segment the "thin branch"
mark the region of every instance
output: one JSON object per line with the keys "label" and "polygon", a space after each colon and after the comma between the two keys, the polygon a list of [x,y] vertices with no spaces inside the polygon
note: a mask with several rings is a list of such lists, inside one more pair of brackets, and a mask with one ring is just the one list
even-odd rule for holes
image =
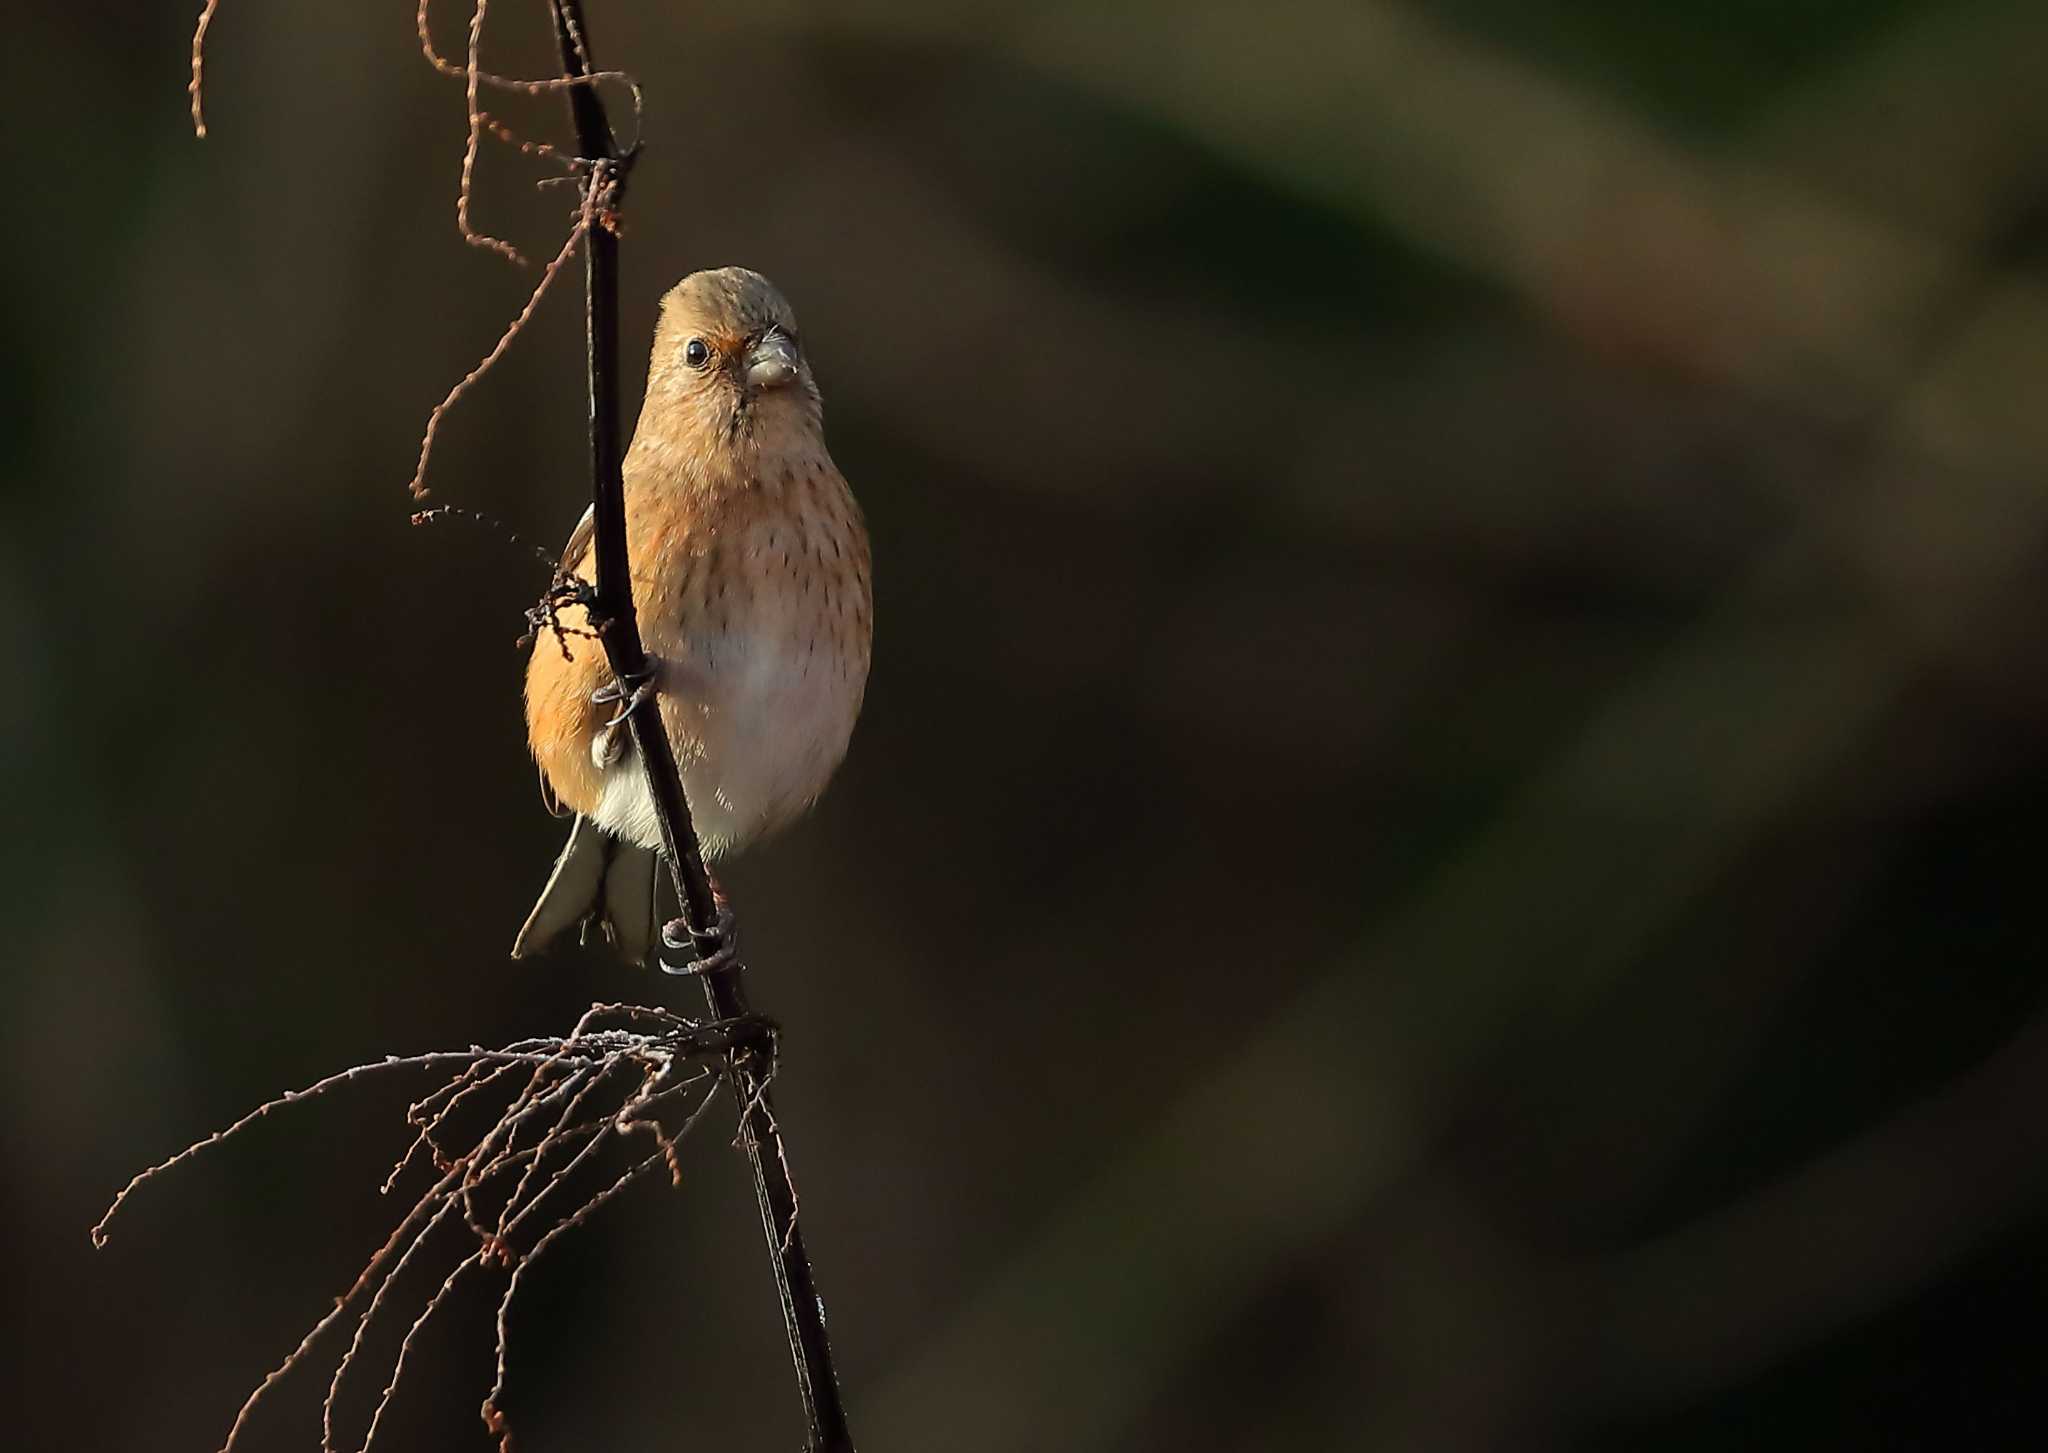
{"label": "thin branch", "polygon": [[[495,1406],[504,1393],[503,1332],[522,1270],[543,1249],[657,1165],[666,1163],[677,1181],[676,1144],[696,1126],[724,1079],[699,1062],[758,1051],[771,1040],[773,1027],[758,1019],[701,1025],[664,1010],[597,1003],[568,1036],[528,1039],[503,1048],[397,1056],[344,1071],[276,1098],[131,1180],[93,1231],[95,1244],[104,1245],[108,1220],[139,1185],[285,1106],[297,1105],[379,1070],[426,1067],[452,1069],[451,1078],[407,1108],[415,1139],[382,1189],[388,1191],[424,1144],[439,1172],[328,1310],[251,1392],[237,1411],[222,1449],[230,1453],[273,1387],[304,1362],[327,1331],[353,1313],[355,1329],[329,1380],[321,1416],[323,1453],[334,1453],[340,1394],[398,1280],[443,1223],[461,1223],[476,1241],[428,1299],[403,1338],[358,1453],[368,1453],[418,1333],[470,1268],[497,1265],[512,1271],[498,1307],[499,1357],[490,1418],[503,1431]],[[632,1163],[608,1185],[567,1205],[522,1254],[512,1240],[579,1171],[622,1135],[652,1133],[658,1150]],[[441,1142],[453,1113],[523,1067],[528,1077],[468,1148],[456,1151]],[[674,1097],[702,1089],[699,1099],[673,1134],[660,1123]],[[627,1065],[639,1071],[629,1091],[614,1105],[599,1090]],[[508,1179],[514,1183],[495,1216],[486,1217],[477,1198]],[[527,1124],[548,1123],[535,1144],[519,1145]],[[678,1077],[685,1065],[698,1065],[696,1073]],[[622,1022],[593,1029],[606,1016]]]}
{"label": "thin branch", "polygon": [[457,198],[457,217],[459,231],[466,242],[495,251],[517,265],[525,266],[525,257],[510,242],[474,230],[470,218],[474,169],[484,130],[484,118],[478,106],[478,94],[481,78],[480,53],[488,0],[475,0],[468,36],[466,64],[463,70],[468,128]]}
{"label": "thin branch", "polygon": [[415,472],[407,486],[414,499],[425,498],[429,492],[423,482],[434,441],[443,416],[473,385],[499,361],[528,323],[545,294],[592,225],[593,215],[587,200],[560,251],[542,272],[522,309],[489,352],[432,410],[422,436]]}
{"label": "thin branch", "polygon": [[95,1247],[104,1248],[108,1239],[107,1227],[131,1195],[145,1183],[199,1153],[230,1138],[276,1110],[309,1100],[365,1075],[386,1070],[457,1063],[468,1066],[479,1061],[543,1064],[549,1056],[523,1050],[487,1051],[476,1048],[466,1051],[435,1052],[409,1056],[394,1056],[377,1063],[355,1066],[324,1078],[309,1086],[272,1098],[224,1128],[135,1175],[116,1196],[90,1234]]}
{"label": "thin branch", "polygon": [[[486,1089],[504,1075],[517,1068],[516,1063],[501,1064],[492,1068],[488,1074],[479,1076],[478,1071],[485,1068],[480,1062],[440,1089],[408,1107],[407,1122],[416,1125],[418,1133],[380,1187],[380,1194],[389,1194],[422,1146],[428,1147],[432,1159],[439,1165],[442,1158],[432,1134],[461,1101]],[[425,1115],[428,1106],[438,1106],[431,1115]]]}
{"label": "thin branch", "polygon": [[[583,73],[536,78],[511,77],[482,70],[477,71],[477,78],[483,85],[533,96],[596,86],[614,81],[626,87],[632,100],[636,129],[644,109],[644,97],[637,80],[628,72],[586,69]],[[451,78],[466,78],[469,69],[443,56],[432,43],[428,15],[432,0],[419,0],[416,12],[416,27],[422,53],[437,72]],[[542,155],[558,155],[554,148],[542,147]]]}
{"label": "thin branch", "polygon": [[[733,1054],[727,1061],[728,1079],[742,1112],[740,1141],[748,1157],[806,1421],[809,1453],[851,1453],[853,1446],[840,1398],[823,1309],[798,1222],[798,1201],[786,1147],[767,1092],[771,1070],[754,1054]],[[616,678],[638,677],[647,663],[635,616],[627,555],[619,416],[617,228],[585,226],[587,371],[589,389],[596,602],[589,610]],[[629,714],[628,723],[657,813],[667,861],[693,938],[717,942],[719,913],[657,700],[648,698]],[[567,93],[580,154],[589,167],[584,184],[586,218],[599,207],[609,219],[621,205],[625,167],[632,154],[619,152],[597,87],[585,84]],[[597,74],[579,0],[551,0],[564,77],[592,80]],[[699,975],[712,1014],[723,1021],[751,1014],[737,959],[721,971]]]}
{"label": "thin branch", "polygon": [[[482,1415],[489,1431],[509,1441],[509,1423],[501,1407],[508,1380],[509,1313],[525,1271],[558,1236],[581,1223],[608,1199],[664,1159],[674,1172],[674,1144],[690,1132],[711,1106],[719,1086],[713,1082],[675,1135],[660,1138],[660,1150],[636,1164],[605,1190],[587,1200],[544,1233],[514,1267],[496,1312],[496,1373],[494,1383],[483,1404]],[[591,1147],[555,1174],[555,1182],[571,1171]],[[520,1215],[521,1220],[553,1186],[553,1180]],[[682,1086],[647,1097],[645,1103],[688,1086]]]}
{"label": "thin branch", "polygon": [[592,1073],[575,1072],[575,1076],[583,1081],[575,1093],[564,1105],[554,1124],[535,1147],[535,1153],[501,1210],[495,1234],[501,1244],[514,1226],[513,1213],[524,1197],[532,1180],[549,1152],[576,1123],[575,1116],[586,1100],[604,1083],[612,1066],[607,1065]]}
{"label": "thin branch", "polygon": [[457,1264],[446,1276],[418,1314],[402,1338],[388,1380],[379,1397],[363,1442],[356,1453],[368,1453],[402,1376],[405,1363],[417,1335],[445,1301],[459,1279],[467,1272],[487,1264],[490,1253],[481,1249]]}
{"label": "thin branch", "polygon": [[[334,1442],[334,1411],[345,1376],[359,1353],[371,1325],[386,1296],[414,1255],[455,1207],[455,1199],[445,1197],[436,1211],[419,1230],[380,1283],[359,1318],[351,1343],[335,1367],[322,1408],[322,1453],[336,1453]],[[368,1449],[368,1437],[362,1448]]]}
{"label": "thin branch", "polygon": [[205,0],[196,23],[191,46],[189,83],[190,109],[195,135],[202,140],[208,135],[203,109],[203,78],[205,38],[220,0]]}
{"label": "thin branch", "polygon": [[368,1262],[346,1292],[336,1299],[333,1309],[318,1320],[289,1355],[270,1372],[247,1397],[236,1415],[220,1453],[230,1453],[252,1413],[271,1388],[299,1364],[324,1332],[339,1319],[366,1285],[370,1284],[390,1256],[392,1251],[415,1225],[427,1206],[443,1199],[443,1191],[459,1176],[459,1170],[450,1170],[435,1188],[426,1193]]}
{"label": "thin branch", "polygon": [[[267,1103],[232,1125],[133,1178],[92,1231],[95,1245],[104,1244],[107,1224],[139,1185],[276,1109],[325,1092],[375,1068],[454,1065],[454,1078],[407,1109],[415,1136],[381,1188],[388,1193],[424,1146],[440,1174],[331,1310],[247,1399],[228,1434],[231,1447],[259,1400],[370,1285],[376,1286],[331,1381],[323,1411],[323,1447],[332,1450],[335,1399],[394,1280],[434,1230],[457,1210],[479,1246],[447,1275],[403,1338],[362,1448],[373,1442],[415,1336],[468,1268],[498,1260],[514,1267],[499,1309],[498,1378],[483,1408],[486,1423],[509,1444],[504,1414],[505,1327],[520,1275],[540,1251],[658,1163],[680,1179],[675,1146],[709,1107],[708,1092],[672,1137],[654,1117],[655,1106],[702,1081],[666,1084],[677,1060],[717,1054],[740,1110],[738,1140],[749,1159],[813,1453],[852,1453],[818,1296],[800,1231],[789,1157],[769,1098],[774,1069],[771,1027],[751,1013],[693,826],[679,771],[655,702],[649,698],[627,719],[657,810],[666,857],[692,939],[726,949],[724,968],[699,975],[716,1023],[701,1027],[668,1011],[597,1005],[563,1039],[526,1041],[505,1050],[416,1056],[353,1069]],[[494,346],[430,413],[409,490],[418,499],[439,426],[448,409],[503,357],[578,244],[584,246],[596,577],[585,607],[615,676],[636,678],[648,664],[635,617],[626,547],[618,374],[617,220],[628,166],[638,147],[642,94],[632,76],[596,69],[579,0],[550,0],[563,73],[543,80],[507,77],[484,70],[481,55],[489,0],[473,0],[462,64],[440,55],[431,38],[428,0],[416,0],[416,25],[421,51],[437,72],[464,81],[467,130],[457,203],[458,226],[465,240],[522,262],[513,245],[473,228],[470,203],[482,137],[488,133],[581,179],[581,203],[568,236]],[[563,1215],[523,1256],[514,1258],[507,1239],[571,1174],[610,1140],[640,1130],[654,1135],[658,1149]],[[577,157],[518,137],[478,105],[484,86],[536,95],[560,90],[566,97],[578,140]],[[487,1092],[523,1064],[529,1079],[476,1144],[458,1155],[439,1138],[464,1100]],[[586,1112],[594,1091],[626,1062],[640,1067],[641,1081],[614,1113],[599,1120]],[[202,102],[205,37],[219,0],[206,0],[193,35],[190,90],[195,131],[205,136]],[[612,132],[599,86],[614,79],[629,88],[635,140],[622,150]],[[489,1226],[475,1199],[481,1186],[518,1167],[520,1176]],[[518,1149],[522,1127],[559,1103],[553,1122],[532,1147]],[[551,1154],[580,1140],[582,1146],[529,1195]],[[591,1019],[604,1011],[622,1015],[626,1028],[588,1032]],[[561,635],[551,592],[538,612]]]}

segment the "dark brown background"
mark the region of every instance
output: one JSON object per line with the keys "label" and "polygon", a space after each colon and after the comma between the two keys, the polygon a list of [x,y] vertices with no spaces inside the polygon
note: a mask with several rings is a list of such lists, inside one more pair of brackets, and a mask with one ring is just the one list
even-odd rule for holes
{"label": "dark brown background", "polygon": [[[623,259],[635,390],[657,295],[693,267],[753,264],[793,297],[824,384],[833,449],[870,513],[878,567],[878,658],[854,752],[815,818],[731,868],[760,1003],[788,1025],[784,1106],[856,1431],[868,1450],[1999,1446],[2035,1437],[2044,1328],[2042,855],[2048,337],[2048,25],[2038,4],[1830,3],[974,6],[593,6],[599,57],[640,73],[651,100]],[[513,965],[503,953],[558,844],[523,757],[513,636],[543,572],[485,529],[410,530],[402,487],[425,411],[489,344],[526,283],[454,234],[462,97],[417,58],[406,5],[226,3],[213,32],[210,141],[183,128],[187,6],[31,6],[11,19],[0,717],[8,934],[5,1032],[10,1447],[203,1449],[379,1238],[404,1089],[365,1090],[273,1122],[149,1189],[96,1256],[84,1233],[127,1174],[279,1089],[374,1055],[562,1029],[590,1000],[664,992],[593,955]],[[742,1164],[708,1133],[683,1195],[642,1189],[562,1250],[514,1321],[514,1403],[525,1449],[795,1446],[797,1425]],[[585,497],[575,282],[443,433],[435,491],[552,546]],[[424,1337],[381,1447],[481,1448],[490,1296],[473,1292]],[[479,221],[546,256],[571,200],[498,150],[480,172]],[[314,1447],[322,1371],[287,1384],[246,1446]],[[487,55],[506,70],[547,63],[541,6],[498,0]],[[504,109],[559,136],[554,103]]]}

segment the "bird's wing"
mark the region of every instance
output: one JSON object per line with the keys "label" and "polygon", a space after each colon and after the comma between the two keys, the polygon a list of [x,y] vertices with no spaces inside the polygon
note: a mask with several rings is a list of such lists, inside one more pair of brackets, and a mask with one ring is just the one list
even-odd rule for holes
{"label": "bird's wing", "polygon": [[[588,506],[573,529],[560,558],[558,569],[564,573],[573,573],[591,549],[594,538],[594,506]],[[557,818],[571,816],[573,811],[560,798],[549,779],[545,767],[537,763],[537,773],[541,798],[547,811]]]}
{"label": "bird's wing", "polygon": [[594,505],[587,507],[571,534],[560,559],[559,568],[565,572],[573,572],[591,548],[594,536]]}

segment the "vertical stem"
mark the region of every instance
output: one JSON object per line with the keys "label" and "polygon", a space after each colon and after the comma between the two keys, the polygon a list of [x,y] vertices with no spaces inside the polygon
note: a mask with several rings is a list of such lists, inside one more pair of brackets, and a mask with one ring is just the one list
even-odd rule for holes
{"label": "vertical stem", "polygon": [[[746,1108],[740,1137],[750,1165],[807,1426],[809,1453],[853,1453],[824,1324],[824,1311],[805,1248],[788,1158],[758,1055],[738,1051],[727,1058],[728,1079],[739,1104]],[[623,678],[643,672],[647,662],[632,598],[623,493],[618,376],[618,238],[601,223],[585,234],[587,337],[597,608],[600,636],[614,675]],[[656,808],[668,863],[689,924],[706,934],[716,926],[717,909],[676,762],[654,698],[634,710],[628,722]],[[584,186],[613,187],[609,205],[616,210],[625,177],[601,99],[592,85],[570,87],[567,93],[581,157],[595,164]],[[594,69],[579,0],[550,0],[565,75],[589,75]],[[710,1011],[721,1020],[750,1014],[741,966],[700,978]]]}

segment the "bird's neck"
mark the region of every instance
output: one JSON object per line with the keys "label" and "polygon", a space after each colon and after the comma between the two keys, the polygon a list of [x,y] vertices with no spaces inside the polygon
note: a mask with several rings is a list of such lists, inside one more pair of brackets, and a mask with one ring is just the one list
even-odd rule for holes
{"label": "bird's neck", "polygon": [[627,493],[649,489],[679,496],[700,506],[711,506],[740,497],[777,494],[806,472],[809,461],[825,454],[815,399],[793,391],[768,395],[746,409],[681,419],[671,412],[663,417],[668,427],[650,428],[645,418],[624,461]]}

